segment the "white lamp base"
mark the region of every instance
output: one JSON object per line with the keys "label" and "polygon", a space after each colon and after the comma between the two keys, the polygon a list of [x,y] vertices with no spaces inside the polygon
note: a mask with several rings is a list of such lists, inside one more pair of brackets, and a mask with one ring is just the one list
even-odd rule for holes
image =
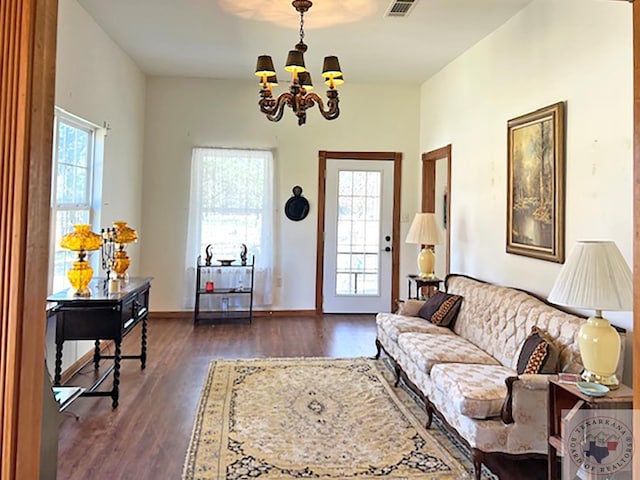
{"label": "white lamp base", "polygon": [[601,317],[598,310],[595,316],[589,318],[586,323],[581,326],[578,336],[579,347],[585,369],[582,375],[584,380],[605,385],[612,389],[618,388],[619,382],[615,374],[618,363],[620,351],[620,336],[607,320]]}
{"label": "white lamp base", "polygon": [[417,261],[421,278],[434,278],[435,276],[434,270],[435,266],[435,254],[432,248],[424,247],[420,252],[418,256]]}

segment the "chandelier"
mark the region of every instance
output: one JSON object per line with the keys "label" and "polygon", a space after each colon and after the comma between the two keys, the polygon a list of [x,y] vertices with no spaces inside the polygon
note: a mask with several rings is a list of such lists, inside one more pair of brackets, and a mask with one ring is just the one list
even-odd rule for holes
{"label": "chandelier", "polygon": [[329,89],[327,93],[328,100],[326,110],[322,99],[319,95],[310,92],[313,88],[311,77],[305,66],[304,55],[308,48],[304,41],[304,14],[312,7],[312,1],[306,0],[293,0],[292,5],[300,14],[300,42],[288,53],[285,71],[292,73],[292,82],[288,92],[282,93],[276,100],[272,94],[272,87],[277,85],[277,78],[272,59],[269,55],[262,55],[258,57],[255,75],[261,77],[261,85],[259,105],[261,111],[271,121],[277,122],[282,118],[285,106],[289,106],[298,118],[298,126],[306,123],[306,110],[316,105],[325,119],[332,120],[340,116],[337,86],[343,84],[344,80],[338,58],[334,56],[326,56],[324,60],[322,76]]}

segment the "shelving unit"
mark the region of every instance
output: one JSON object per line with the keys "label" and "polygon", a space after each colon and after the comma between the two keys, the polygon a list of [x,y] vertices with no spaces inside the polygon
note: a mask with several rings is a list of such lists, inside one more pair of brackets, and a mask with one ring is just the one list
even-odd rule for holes
{"label": "shelving unit", "polygon": [[[194,324],[239,323],[237,322],[251,323],[253,308],[254,271],[255,256],[251,258],[251,262],[246,265],[237,264],[225,265],[218,264],[204,265],[199,255],[197,263],[194,315]],[[208,282],[213,282],[212,288],[207,289]]]}

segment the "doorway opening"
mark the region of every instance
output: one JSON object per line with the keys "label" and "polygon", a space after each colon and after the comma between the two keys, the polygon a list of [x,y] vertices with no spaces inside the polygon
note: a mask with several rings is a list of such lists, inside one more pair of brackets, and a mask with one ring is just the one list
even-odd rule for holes
{"label": "doorway opening", "polygon": [[451,176],[452,144],[422,154],[422,201],[421,206],[422,212],[435,213],[444,232],[445,244],[435,246],[436,258],[436,276],[443,279],[450,273],[451,235]]}

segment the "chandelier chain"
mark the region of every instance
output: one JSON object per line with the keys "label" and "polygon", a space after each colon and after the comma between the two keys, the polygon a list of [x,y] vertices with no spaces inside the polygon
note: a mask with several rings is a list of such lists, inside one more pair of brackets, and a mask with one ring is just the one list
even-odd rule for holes
{"label": "chandelier chain", "polygon": [[304,11],[301,11],[300,14],[300,33],[299,31],[300,37],[300,42],[303,43],[304,37],[305,36],[304,31]]}

